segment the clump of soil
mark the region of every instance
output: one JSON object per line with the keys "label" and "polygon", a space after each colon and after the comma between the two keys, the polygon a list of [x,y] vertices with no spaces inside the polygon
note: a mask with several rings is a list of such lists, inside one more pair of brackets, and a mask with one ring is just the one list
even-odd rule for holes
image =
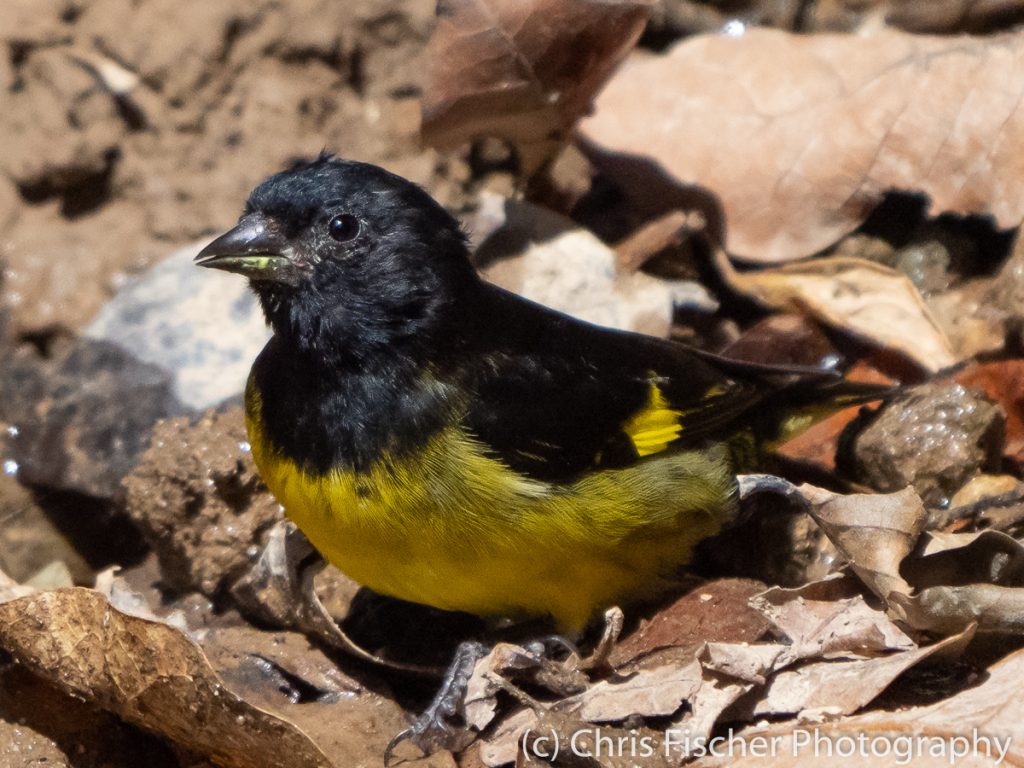
{"label": "clump of soil", "polygon": [[280,507],[262,484],[249,452],[241,408],[236,408],[222,414],[211,410],[195,423],[184,417],[157,423],[150,446],[131,475],[124,481],[127,511],[159,558],[163,581],[171,588],[181,591],[198,590],[212,598],[234,582],[259,556],[265,531],[284,516]]}
{"label": "clump of soil", "polygon": [[351,158],[383,164],[443,193],[437,157],[419,148],[419,56],[433,25],[433,0],[251,2],[239,0],[209,3],[198,0],[101,0],[83,5],[65,0],[10,0],[4,7],[5,24],[0,32],[0,86],[6,97],[0,117],[0,225],[1,303],[12,310],[14,332],[25,335],[80,329],[129,274],[151,264],[176,246],[217,231],[234,222],[251,187],[294,157],[313,155],[325,147]]}

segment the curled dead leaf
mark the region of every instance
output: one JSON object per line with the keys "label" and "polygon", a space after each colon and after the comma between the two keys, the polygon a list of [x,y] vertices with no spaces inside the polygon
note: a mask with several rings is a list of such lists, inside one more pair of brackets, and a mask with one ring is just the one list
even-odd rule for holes
{"label": "curled dead leaf", "polygon": [[992,214],[1000,227],[1016,227],[1024,217],[1024,156],[1018,149],[1024,141],[1024,33],[991,38],[921,37],[887,29],[868,36],[802,35],[754,28],[741,36],[701,35],[684,40],[665,55],[627,62],[600,93],[593,115],[580,123],[581,138],[611,159],[606,168],[628,185],[656,164],[679,185],[697,185],[715,193],[725,214],[727,251],[763,263],[787,261],[815,254],[859,226],[888,189],[920,191],[931,197],[931,213]]}
{"label": "curled dead leaf", "polygon": [[[853,744],[854,748],[843,765],[875,766],[896,761],[919,768],[936,768],[952,764],[979,766],[1024,764],[1024,699],[1020,695],[1020,681],[1024,675],[1024,651],[1017,651],[990,668],[984,682],[938,703],[898,710],[870,712],[809,728],[805,723],[790,723],[749,728],[735,735],[738,741],[728,755],[704,757],[690,764],[694,768],[831,768],[837,764],[836,749]],[[776,744],[769,755],[749,748],[755,738],[762,744]],[[857,746],[859,739],[865,746],[862,753]]]}
{"label": "curled dead leaf", "polygon": [[176,743],[229,768],[251,768],[254,755],[260,755],[260,764],[277,768],[331,767],[329,760],[311,740],[293,724],[253,706],[226,689],[199,648],[182,633],[165,624],[127,615],[112,607],[99,592],[82,588],[68,588],[35,594],[0,604],[0,646],[35,674],[137,726],[164,735]]}
{"label": "curled dead leaf", "polygon": [[425,142],[447,148],[477,137],[494,136],[505,138],[522,147],[553,149],[584,111],[589,108],[592,97],[637,40],[651,11],[651,4],[643,0],[443,0],[438,7],[438,22],[428,46],[428,72],[423,94],[423,134]]}
{"label": "curled dead leaf", "polygon": [[619,680],[612,679],[598,682],[582,693],[559,702],[556,709],[590,722],[609,722],[623,720],[633,715],[648,716],[658,716],[671,715],[700,688],[703,676],[700,663],[695,660],[687,665],[669,665],[640,670]]}
{"label": "curled dead leaf", "polygon": [[980,631],[993,631],[1024,634],[1024,589],[1017,587],[1006,587],[990,584],[972,584],[961,586],[942,586],[927,588],[912,596],[893,595],[891,599],[902,608],[909,623],[920,629],[942,633],[958,632],[966,625],[977,625]]}
{"label": "curled dead leaf", "polygon": [[885,613],[883,608],[870,607],[860,592],[856,580],[846,575],[837,574],[820,581],[792,589],[772,588],[751,599],[751,604],[791,640],[780,666],[800,659],[847,653],[863,655],[915,648],[915,644]]}
{"label": "curled dead leaf", "polygon": [[913,488],[890,494],[859,494],[841,495],[806,484],[800,487],[799,492],[810,504],[809,511],[857,575],[874,594],[885,601],[892,592],[911,594],[912,588],[900,574],[900,566],[905,557],[913,550],[927,517],[923,504]]}
{"label": "curled dead leaf", "polygon": [[959,633],[932,645],[877,657],[831,660],[821,660],[804,663],[779,671],[773,676],[764,690],[751,694],[749,699],[737,704],[731,712],[747,720],[767,715],[796,714],[809,710],[827,709],[834,714],[850,714],[862,708],[875,698],[906,670],[932,656],[943,653],[959,654],[974,635],[974,628],[962,629]]}
{"label": "curled dead leaf", "polygon": [[909,594],[913,590],[900,574],[900,564],[918,541],[928,516],[920,497],[909,486],[894,494],[852,494],[845,496],[805,483],[798,488],[790,486],[795,494],[807,504],[807,510],[850,565],[866,587],[885,601],[891,592]]}
{"label": "curled dead leaf", "polygon": [[820,321],[863,339],[900,353],[927,371],[934,372],[952,365],[957,360],[951,345],[911,280],[903,273],[870,261],[847,257],[823,258],[776,268],[740,273],[731,267],[723,251],[718,251],[715,262],[724,279],[735,289],[768,308],[808,313]]}
{"label": "curled dead leaf", "polygon": [[929,532],[919,545],[916,555],[905,563],[903,571],[918,590],[912,595],[890,594],[890,600],[902,609],[909,624],[919,629],[943,633],[955,632],[970,624],[977,624],[979,631],[1021,634],[1024,630],[1024,544],[1003,532],[987,530],[971,534],[960,534]]}

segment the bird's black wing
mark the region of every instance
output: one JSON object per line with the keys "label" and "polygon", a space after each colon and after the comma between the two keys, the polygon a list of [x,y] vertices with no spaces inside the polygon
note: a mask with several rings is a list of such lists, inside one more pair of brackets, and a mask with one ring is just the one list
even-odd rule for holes
{"label": "bird's black wing", "polygon": [[531,477],[551,481],[568,481],[593,468],[626,466],[652,454],[692,446],[738,431],[743,417],[776,388],[769,379],[789,373],[788,369],[766,369],[745,375],[742,365],[717,365],[715,357],[698,354],[681,345],[643,335],[607,330],[578,321],[495,289],[493,315],[479,318],[481,344],[468,361],[466,426],[510,467]]}

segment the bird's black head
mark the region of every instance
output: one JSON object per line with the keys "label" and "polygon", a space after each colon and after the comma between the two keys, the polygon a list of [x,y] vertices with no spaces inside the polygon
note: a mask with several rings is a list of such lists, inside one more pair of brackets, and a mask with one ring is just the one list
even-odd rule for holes
{"label": "bird's black head", "polygon": [[389,351],[403,354],[429,345],[434,337],[445,334],[459,304],[478,283],[458,223],[419,186],[375,166],[323,156],[269,177],[252,192],[239,225],[207,246],[196,258],[197,264],[238,272],[248,277],[276,334],[284,336],[294,348],[320,354],[350,357],[357,361]]}

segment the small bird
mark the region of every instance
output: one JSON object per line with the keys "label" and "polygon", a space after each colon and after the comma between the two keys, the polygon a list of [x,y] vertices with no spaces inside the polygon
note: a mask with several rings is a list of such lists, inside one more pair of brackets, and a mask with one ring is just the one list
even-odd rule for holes
{"label": "small bird", "polygon": [[880,397],[879,388],[845,382],[832,372],[734,362],[660,338],[598,327],[537,304],[483,281],[471,264],[466,239],[457,221],[417,185],[375,166],[322,155],[270,177],[253,191],[237,226],[208,245],[195,259],[199,265],[240,273],[249,279],[274,334],[252,367],[244,399],[252,454],[265,483],[292,519],[327,560],[358,582],[380,593],[442,609],[505,617],[552,616],[562,631],[577,634],[601,608],[656,595],[669,587],[699,541],[719,532],[737,508],[737,473],[755,468],[762,452],[831,410]]}

